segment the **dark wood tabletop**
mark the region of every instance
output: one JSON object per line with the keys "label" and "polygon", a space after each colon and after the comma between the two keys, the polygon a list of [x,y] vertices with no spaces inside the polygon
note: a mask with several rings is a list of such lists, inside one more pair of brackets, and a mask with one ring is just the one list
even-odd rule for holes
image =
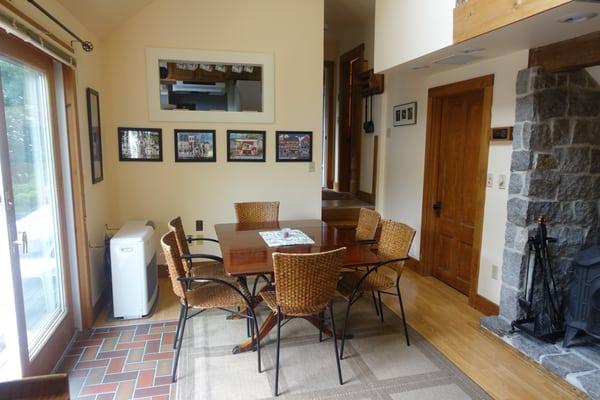
{"label": "dark wood tabletop", "polygon": [[[370,246],[355,241],[353,230],[340,230],[319,220],[292,220],[267,223],[219,224],[215,225],[216,234],[220,244],[226,273],[232,276],[241,276],[268,274],[273,272],[272,257],[273,252],[300,253],[313,253],[331,250],[343,247],[347,248],[346,256],[343,262],[343,267],[354,267],[377,264],[379,260],[376,254],[370,250]],[[258,232],[278,230],[288,228],[301,230],[316,243],[309,245],[301,245],[274,247],[268,247]]]}

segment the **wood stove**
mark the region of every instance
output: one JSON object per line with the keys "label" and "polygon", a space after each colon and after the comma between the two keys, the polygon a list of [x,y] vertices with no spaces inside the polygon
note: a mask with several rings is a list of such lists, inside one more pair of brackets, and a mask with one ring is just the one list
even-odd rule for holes
{"label": "wood stove", "polygon": [[595,246],[579,252],[575,257],[575,277],[571,285],[568,300],[567,310],[565,315],[566,329],[563,345],[567,348],[579,332],[584,331],[593,337],[600,338],[600,246]]}

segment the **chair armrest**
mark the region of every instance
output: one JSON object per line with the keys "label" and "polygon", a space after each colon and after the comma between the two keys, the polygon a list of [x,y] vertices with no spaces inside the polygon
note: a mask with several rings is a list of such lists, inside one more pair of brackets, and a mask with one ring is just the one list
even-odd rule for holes
{"label": "chair armrest", "polygon": [[372,239],[370,240],[359,240],[358,243],[363,244],[376,244],[379,242],[376,240]]}
{"label": "chair armrest", "polygon": [[182,254],[180,258],[188,260],[190,261],[194,259],[206,259],[215,261],[220,263],[223,264],[223,260],[221,257],[213,255],[207,254],[198,253],[196,254]]}
{"label": "chair armrest", "polygon": [[197,237],[193,237],[188,235],[186,239],[189,244],[190,242],[190,244],[195,241],[208,241],[216,243],[220,243],[219,242],[217,239],[207,238]]}

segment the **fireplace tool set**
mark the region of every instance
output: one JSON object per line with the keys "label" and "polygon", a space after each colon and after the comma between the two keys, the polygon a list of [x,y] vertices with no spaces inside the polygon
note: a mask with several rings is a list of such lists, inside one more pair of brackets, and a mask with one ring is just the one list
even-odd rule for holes
{"label": "fireplace tool set", "polygon": [[527,259],[528,261],[525,280],[522,293],[518,300],[520,307],[525,313],[525,317],[511,322],[511,333],[518,329],[544,341],[554,341],[564,333],[562,307],[551,265],[548,244],[556,242],[555,238],[548,237],[544,216],[538,220],[538,225],[536,234],[528,239]]}

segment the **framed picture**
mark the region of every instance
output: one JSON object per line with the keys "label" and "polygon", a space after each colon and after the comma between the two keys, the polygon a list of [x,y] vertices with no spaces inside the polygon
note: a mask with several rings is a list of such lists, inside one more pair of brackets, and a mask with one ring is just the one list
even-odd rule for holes
{"label": "framed picture", "polygon": [[89,134],[90,152],[91,163],[92,183],[95,184],[103,180],[103,165],[102,154],[101,131],[99,101],[99,95],[97,91],[88,87],[86,90],[87,103],[88,123]]}
{"label": "framed picture", "polygon": [[276,162],[312,162],[312,132],[276,131]]}
{"label": "framed picture", "polygon": [[492,128],[492,135],[491,140],[494,141],[512,141],[513,137],[513,127],[500,127],[496,128]]}
{"label": "framed picture", "polygon": [[215,130],[176,130],[174,132],[175,147],[175,162],[216,162],[216,149]]}
{"label": "framed picture", "polygon": [[393,107],[393,125],[396,126],[412,125],[416,124],[417,120],[417,103],[415,102],[408,103],[399,105]]}
{"label": "framed picture", "polygon": [[227,161],[234,162],[265,162],[265,151],[266,141],[265,143],[266,131],[237,130],[227,130]]}
{"label": "framed picture", "polygon": [[152,161],[159,162],[163,160],[162,151],[162,129],[152,128],[126,128],[118,127],[119,151],[119,161]]}

